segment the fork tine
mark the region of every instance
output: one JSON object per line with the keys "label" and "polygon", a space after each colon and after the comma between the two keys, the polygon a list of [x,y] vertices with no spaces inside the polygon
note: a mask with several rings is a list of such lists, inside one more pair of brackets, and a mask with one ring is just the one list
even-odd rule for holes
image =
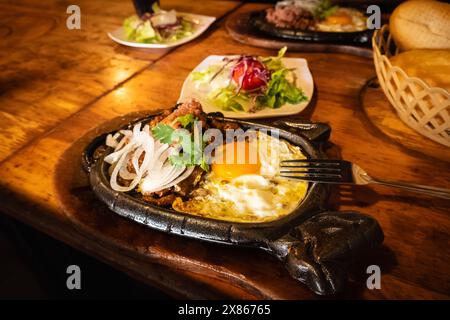
{"label": "fork tine", "polygon": [[341,174],[322,172],[306,172],[290,171],[282,170],[281,169],[280,174],[289,174],[298,177],[313,177],[311,178],[318,177],[332,178],[336,178],[340,179],[342,176]]}
{"label": "fork tine", "polygon": [[284,168],[280,170],[281,175],[282,174],[292,174],[311,175],[319,175],[338,176],[342,176],[342,172],[341,171],[329,170],[310,170],[306,171],[292,170],[283,170]]}
{"label": "fork tine", "polygon": [[318,178],[316,177],[300,176],[280,175],[280,177],[297,180],[312,182],[327,183],[334,184],[332,183],[338,184],[342,184],[342,181],[335,178],[330,178],[322,177]]}
{"label": "fork tine", "polygon": [[280,162],[283,163],[305,163],[322,164],[339,165],[344,162],[342,160],[338,160],[320,159],[294,159],[292,160],[284,160]]}
{"label": "fork tine", "polygon": [[304,171],[296,170],[290,170],[293,172],[299,172],[318,171],[332,171],[337,172],[341,171],[341,169],[337,167],[314,166],[304,165],[292,165],[288,166],[284,165],[281,165],[280,168],[283,169],[308,169]]}
{"label": "fork tine", "polygon": [[315,182],[326,183],[333,183],[338,184],[353,183],[352,171],[352,165],[350,162],[343,160],[315,159],[297,159],[295,160],[285,160],[280,163],[280,176],[286,178]]}

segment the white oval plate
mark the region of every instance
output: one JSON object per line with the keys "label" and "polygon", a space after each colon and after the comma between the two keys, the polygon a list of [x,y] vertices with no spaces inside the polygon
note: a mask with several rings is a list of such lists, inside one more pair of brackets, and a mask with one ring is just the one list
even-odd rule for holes
{"label": "white oval plate", "polygon": [[114,41],[120,44],[127,46],[139,48],[149,48],[158,49],[174,47],[188,42],[196,38],[208,29],[208,27],[217,19],[214,17],[201,15],[181,12],[178,12],[177,15],[184,17],[196,22],[196,26],[193,34],[189,36],[170,43],[142,43],[127,39],[123,26],[119,28],[112,32],[108,33],[108,36]]}
{"label": "white oval plate", "polygon": [[254,113],[250,113],[242,111],[224,111],[207,100],[204,93],[197,90],[194,82],[191,78],[192,72],[200,71],[204,71],[210,64],[222,61],[224,57],[232,58],[234,56],[222,56],[212,55],[203,60],[198,66],[193,69],[184,82],[178,102],[182,102],[192,98],[197,99],[202,105],[203,111],[207,113],[214,112],[219,112],[223,113],[225,117],[244,119],[250,119],[274,117],[285,116],[296,114],[305,109],[310,101],[314,91],[314,82],[306,60],[301,58],[282,58],[284,65],[288,68],[293,68],[297,78],[297,86],[302,89],[308,100],[295,105],[287,104],[277,109],[267,108],[261,109]]}

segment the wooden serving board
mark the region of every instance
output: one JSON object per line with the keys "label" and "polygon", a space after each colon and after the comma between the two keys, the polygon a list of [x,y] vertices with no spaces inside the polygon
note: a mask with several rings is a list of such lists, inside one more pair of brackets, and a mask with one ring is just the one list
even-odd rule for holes
{"label": "wooden serving board", "polygon": [[376,78],[369,79],[360,91],[360,105],[370,122],[385,138],[398,144],[404,147],[405,151],[412,153],[418,153],[437,160],[442,161],[450,162],[450,148],[440,144],[420,134],[408,126],[400,119],[395,110],[389,102],[378,83]]}
{"label": "wooden serving board", "polygon": [[253,46],[271,49],[279,49],[285,46],[291,51],[313,52],[334,53],[343,53],[370,58],[372,57],[372,49],[368,47],[351,45],[347,45],[328,43],[319,43],[278,38],[267,35],[253,27],[253,25],[250,21],[250,16],[253,11],[233,13],[227,20],[225,26],[228,33],[233,39],[241,43]]}

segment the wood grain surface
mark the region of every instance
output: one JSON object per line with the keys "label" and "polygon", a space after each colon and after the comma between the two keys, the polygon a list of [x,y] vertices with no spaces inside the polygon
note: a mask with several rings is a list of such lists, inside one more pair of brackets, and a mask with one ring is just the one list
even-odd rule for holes
{"label": "wood grain surface", "polygon": [[[93,11],[91,39],[76,46],[71,34],[55,28],[48,40],[36,36],[35,58],[24,45],[21,50],[30,55],[29,70],[38,75],[30,82],[5,85],[3,79],[20,78],[25,64],[2,59],[0,109],[6,120],[0,120],[2,131],[0,135],[2,161],[0,165],[0,210],[143,281],[156,285],[176,296],[193,298],[300,299],[318,298],[291,278],[278,261],[264,253],[256,250],[228,247],[178,237],[151,230],[126,220],[109,211],[94,198],[80,166],[80,152],[89,139],[120,122],[124,114],[171,107],[176,101],[183,82],[189,71],[207,56],[240,53],[272,55],[277,51],[243,45],[231,39],[224,28],[224,19],[220,19],[204,36],[150,61],[130,49],[122,48],[104,38],[104,29],[95,26],[111,18],[111,27],[120,23],[130,6],[113,2],[110,13],[103,13],[101,2],[81,1]],[[336,188],[330,204],[333,208],[354,210],[369,214],[379,221],[385,233],[385,241],[383,247],[364,258],[352,273],[352,280],[347,291],[337,298],[388,299],[450,299],[449,260],[450,230],[449,201],[377,187]],[[376,177],[415,182],[450,188],[449,164],[444,158],[447,151],[437,151],[434,157],[410,150],[375,127],[359,103],[358,96],[363,84],[376,73],[371,59],[341,54],[295,52],[287,56],[306,58],[314,78],[316,93],[310,106],[297,117],[330,123],[332,130],[330,154],[355,162]],[[232,2],[193,2],[172,1],[175,8],[201,13],[207,13],[223,17],[231,10],[238,12],[251,9],[254,4],[246,4],[239,8]],[[64,5],[59,0],[24,10],[20,4],[27,1],[0,2],[0,8],[21,14],[28,11],[38,19],[46,14],[56,14]],[[379,265],[382,271],[381,290],[365,289],[365,268],[371,264]],[[79,51],[72,56],[79,62],[65,71],[59,64],[55,68],[57,77],[44,70],[52,64],[73,57],[60,52],[71,46]],[[103,73],[92,71],[82,76],[84,63],[93,66],[120,58],[117,67],[107,66]],[[129,76],[112,80],[120,68],[128,68]],[[39,96],[40,89],[48,85],[56,91],[46,91],[45,97]],[[89,54],[97,49],[98,58],[90,60]],[[47,48],[47,54],[39,53],[40,48]],[[94,82],[99,84],[99,90],[94,92]],[[29,91],[23,86],[31,82]],[[12,49],[7,57],[15,56]],[[72,80],[66,83],[65,76]]]}
{"label": "wood grain surface", "polygon": [[[21,1],[0,1],[0,127],[4,129],[0,134],[2,141],[0,145],[0,161],[37,136],[47,131],[64,119],[95,101],[103,95],[114,90],[117,86],[165,55],[170,50],[130,49],[110,41],[107,33],[121,26],[124,18],[134,13],[132,2],[117,0],[82,1],[78,2],[81,12],[81,30],[70,30],[66,28],[67,8],[71,1],[41,1],[23,0]],[[229,2],[211,2],[207,5],[200,2],[164,1],[163,6],[183,11],[220,17],[236,7],[237,3]]]}
{"label": "wood grain surface", "polygon": [[364,88],[360,91],[360,99],[361,107],[365,112],[367,117],[375,128],[379,130],[380,136],[384,136],[404,147],[406,152],[416,152],[430,158],[436,158],[437,161],[445,161],[450,163],[450,148],[444,146],[420,134],[403,122],[397,114],[396,110],[390,105],[379,84],[376,77],[369,80]]}

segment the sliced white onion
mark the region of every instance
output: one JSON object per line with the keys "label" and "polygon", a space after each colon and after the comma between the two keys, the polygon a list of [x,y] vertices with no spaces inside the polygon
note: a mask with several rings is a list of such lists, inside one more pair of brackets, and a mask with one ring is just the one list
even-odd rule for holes
{"label": "sliced white onion", "polygon": [[124,155],[128,154],[126,153],[133,149],[134,145],[133,143],[130,143],[118,151],[114,152],[110,154],[104,158],[104,161],[110,164],[112,164],[117,163],[122,156],[122,155],[126,154]]}
{"label": "sliced white onion", "polygon": [[[127,166],[123,166],[119,171],[119,176],[124,179],[127,180],[131,180],[135,178],[136,177],[136,173],[134,172],[130,172],[128,169],[128,164]],[[127,158],[125,161],[128,163],[130,160],[131,158],[129,153],[127,156]]]}
{"label": "sliced white onion", "polygon": [[[111,172],[110,183],[112,189],[117,191],[124,192],[130,191],[140,185],[142,192],[147,194],[165,189],[173,186],[187,178],[192,172],[194,168],[190,168],[173,166],[169,161],[169,157],[175,149],[167,144],[162,143],[154,138],[151,133],[150,127],[146,124],[141,130],[142,124],[138,123],[130,130],[122,130],[113,135],[108,135],[106,139],[106,144],[114,149],[114,152],[105,157],[105,162],[111,164],[110,171]],[[126,185],[121,185],[118,181],[118,177],[127,181]],[[194,129],[194,133],[198,138],[199,134],[198,129]]]}
{"label": "sliced white onion", "polygon": [[120,150],[123,146],[125,146],[128,141],[129,143],[129,137],[131,136],[131,132],[130,134],[124,135],[124,137],[123,137],[115,148],[115,152],[116,151]]}
{"label": "sliced white onion", "polygon": [[160,191],[169,187],[166,186],[173,186],[170,184],[178,178],[185,170],[185,167],[176,168],[172,166],[171,168],[166,168],[162,174],[159,179],[155,179],[149,176],[143,179],[140,185],[140,191],[144,194]]}
{"label": "sliced white onion", "polygon": [[117,139],[119,138],[121,134],[118,132],[114,134],[115,135],[109,134],[106,138],[106,145],[109,147],[116,148],[119,143]]}
{"label": "sliced white onion", "polygon": [[[123,153],[117,162],[117,163],[111,175],[110,183],[112,188],[117,191],[126,192],[131,190],[134,188],[133,185],[136,181],[136,176],[132,181],[128,187],[124,186],[120,186],[117,182],[117,179],[118,173],[125,164],[126,167],[127,163],[125,161],[127,158],[127,154]],[[127,145],[124,149],[128,147]]]}
{"label": "sliced white onion", "polygon": [[192,167],[188,167],[184,172],[184,173],[177,178],[171,182],[167,184],[160,187],[161,189],[159,190],[162,190],[174,186],[184,180],[190,176],[194,169],[194,166],[190,166]]}

